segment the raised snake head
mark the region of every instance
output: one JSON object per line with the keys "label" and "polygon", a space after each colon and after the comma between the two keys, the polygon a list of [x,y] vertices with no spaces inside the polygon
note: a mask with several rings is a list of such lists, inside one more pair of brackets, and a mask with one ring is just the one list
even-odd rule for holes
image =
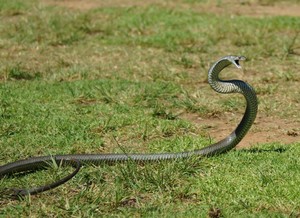
{"label": "raised snake head", "polygon": [[235,66],[240,69],[241,67],[239,63],[240,60],[246,60],[246,57],[244,56],[235,56],[231,55],[226,57],[228,61],[229,61]]}

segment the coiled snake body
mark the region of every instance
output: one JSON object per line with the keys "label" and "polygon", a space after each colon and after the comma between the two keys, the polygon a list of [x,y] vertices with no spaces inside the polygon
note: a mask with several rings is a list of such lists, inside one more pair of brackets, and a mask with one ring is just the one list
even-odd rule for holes
{"label": "coiled snake body", "polygon": [[28,159],[21,160],[0,166],[0,179],[7,175],[11,175],[15,173],[30,171],[48,167],[50,162],[54,161],[58,164],[62,163],[75,166],[76,170],[70,175],[56,182],[37,188],[33,188],[28,190],[24,189],[8,189],[11,196],[20,196],[30,194],[34,194],[51,189],[62,184],[74,176],[78,171],[81,165],[85,163],[90,163],[96,165],[104,163],[111,163],[129,160],[142,162],[145,161],[153,161],[173,159],[186,158],[192,156],[210,156],[226,152],[235,147],[242,139],[250,128],[254,121],[257,113],[257,98],[254,89],[248,84],[239,80],[219,80],[219,74],[223,69],[232,64],[238,68],[241,68],[239,62],[241,60],[245,60],[245,57],[241,56],[226,56],[214,63],[208,72],[208,82],[215,91],[221,93],[241,93],[245,98],[247,103],[245,113],[241,121],[233,132],[225,138],[218,142],[198,150],[184,152],[172,153],[140,154],[73,154],[49,156],[32,157]]}

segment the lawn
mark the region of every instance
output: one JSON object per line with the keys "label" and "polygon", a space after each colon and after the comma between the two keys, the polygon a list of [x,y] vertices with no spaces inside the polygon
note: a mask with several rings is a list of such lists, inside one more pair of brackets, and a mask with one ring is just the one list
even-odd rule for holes
{"label": "lawn", "polygon": [[[223,95],[214,92],[207,83],[207,72],[212,63],[221,57],[230,54],[246,56],[242,71],[231,67],[222,72],[222,78],[245,80],[255,88],[259,101],[259,110],[257,118],[249,133],[237,148],[225,154],[208,158],[193,158],[156,163],[140,164],[131,161],[114,165],[84,166],[72,180],[62,186],[47,192],[15,200],[0,196],[0,217],[217,217],[300,217],[299,187],[300,183],[300,100],[299,96],[300,76],[300,14],[295,13],[300,7],[299,0],[279,1],[240,1],[234,4],[229,1],[182,0],[150,1],[145,2],[134,0],[115,1],[77,0],[67,1],[45,0],[0,0],[0,165],[32,156],[86,153],[130,153],[177,152],[201,148],[226,136],[233,130],[243,115],[245,106],[243,97],[237,94]],[[0,179],[0,190],[9,187],[33,187],[61,178],[73,169],[52,167],[46,170],[21,176]]]}

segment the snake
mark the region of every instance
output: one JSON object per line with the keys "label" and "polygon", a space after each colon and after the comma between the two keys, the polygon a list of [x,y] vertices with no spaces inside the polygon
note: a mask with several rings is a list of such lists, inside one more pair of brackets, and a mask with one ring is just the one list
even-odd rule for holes
{"label": "snake", "polygon": [[0,179],[6,178],[20,173],[24,174],[49,167],[49,164],[54,163],[58,165],[72,165],[75,169],[71,174],[61,179],[50,184],[47,184],[40,187],[28,189],[6,188],[2,191],[2,195],[6,194],[10,197],[32,195],[52,189],[63,184],[77,174],[82,164],[86,164],[99,165],[105,163],[113,164],[112,163],[128,161],[143,162],[153,161],[172,160],[187,158],[194,156],[205,157],[213,156],[227,152],[235,147],[244,137],[252,125],[256,117],[258,108],[258,102],[256,93],[253,87],[241,80],[223,80],[219,78],[220,72],[231,64],[240,69],[241,67],[240,62],[247,59],[243,56],[239,56],[229,55],[221,58],[213,64],[208,71],[208,82],[213,90],[219,93],[227,94],[230,93],[239,93],[243,95],[246,101],[246,107],[245,112],[241,120],[235,129],[225,138],[217,142],[200,149],[188,151],[165,153],[148,153],[143,154],[138,153],[128,154],[124,153],[102,154],[75,154],[53,155],[32,157],[25,159],[13,162],[0,166]]}

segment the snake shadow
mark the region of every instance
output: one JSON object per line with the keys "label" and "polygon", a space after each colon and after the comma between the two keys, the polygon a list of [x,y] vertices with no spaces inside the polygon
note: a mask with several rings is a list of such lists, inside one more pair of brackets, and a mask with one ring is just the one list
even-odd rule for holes
{"label": "snake shadow", "polygon": [[267,149],[257,148],[244,149],[238,150],[238,152],[253,153],[272,153],[270,152],[283,153],[285,152],[289,149],[287,148],[280,147],[278,148],[271,148]]}

